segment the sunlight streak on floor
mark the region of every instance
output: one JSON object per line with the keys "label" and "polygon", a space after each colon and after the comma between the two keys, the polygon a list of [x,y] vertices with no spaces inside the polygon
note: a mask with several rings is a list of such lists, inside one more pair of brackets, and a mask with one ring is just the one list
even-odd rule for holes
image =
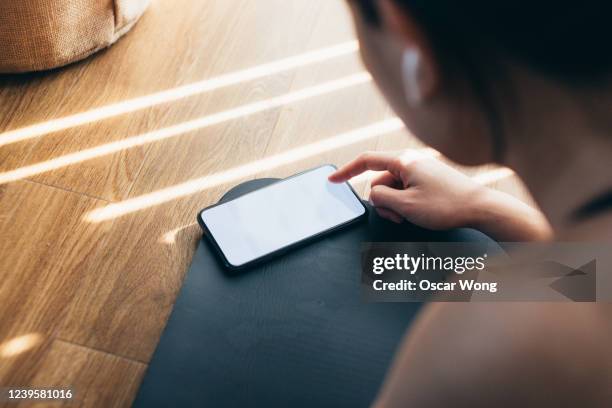
{"label": "sunlight streak on floor", "polygon": [[364,72],[341,78],[261,101],[252,103],[235,108],[205,116],[197,119],[106,144],[69,154],[45,161],[11,170],[0,174],[0,184],[18,180],[99,157],[111,154],[127,149],[166,139],[231,120],[279,107],[313,97],[334,92],[339,90],[371,81],[370,75]]}
{"label": "sunlight streak on floor", "polygon": [[31,333],[25,335],[19,336],[6,341],[0,344],[0,357],[7,358],[20,354],[38,345],[42,340],[41,335],[37,333]]}
{"label": "sunlight streak on floor", "polygon": [[308,52],[298,55],[212,78],[186,85],[104,106],[79,113],[0,133],[0,146],[22,141],[46,134],[93,122],[188,97],[197,94],[207,92],[224,87],[259,78],[302,66],[311,64],[353,53],[359,49],[356,41],[348,41],[337,45]]}
{"label": "sunlight streak on floor", "polygon": [[239,180],[254,174],[269,170],[329,151],[402,129],[404,124],[398,118],[392,118],[317,142],[309,144],[223,171],[202,177],[113,204],[93,210],[85,215],[84,219],[89,222],[96,223],[109,220],[196,193],[212,187]]}
{"label": "sunlight streak on floor", "polygon": [[176,240],[177,235],[183,231],[183,230],[187,229],[196,225],[197,223],[194,222],[180,227],[175,228],[163,234],[158,242],[170,245],[174,244]]}

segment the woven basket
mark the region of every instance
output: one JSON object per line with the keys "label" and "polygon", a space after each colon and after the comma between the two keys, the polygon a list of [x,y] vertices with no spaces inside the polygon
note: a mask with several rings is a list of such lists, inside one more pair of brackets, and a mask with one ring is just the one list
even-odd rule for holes
{"label": "woven basket", "polygon": [[44,70],[65,65],[84,58],[113,43],[131,28],[148,6],[149,0],[0,0],[0,72],[7,73]]}

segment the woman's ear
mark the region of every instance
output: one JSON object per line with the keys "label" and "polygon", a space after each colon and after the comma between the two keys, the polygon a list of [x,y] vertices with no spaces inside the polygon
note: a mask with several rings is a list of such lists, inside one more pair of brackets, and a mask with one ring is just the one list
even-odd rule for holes
{"label": "woman's ear", "polygon": [[403,49],[401,71],[403,79],[406,100],[411,106],[416,106],[426,101],[434,95],[441,80],[435,60],[433,51],[430,46],[425,35],[408,11],[400,7],[394,0],[378,0],[382,22],[383,26],[396,38]]}

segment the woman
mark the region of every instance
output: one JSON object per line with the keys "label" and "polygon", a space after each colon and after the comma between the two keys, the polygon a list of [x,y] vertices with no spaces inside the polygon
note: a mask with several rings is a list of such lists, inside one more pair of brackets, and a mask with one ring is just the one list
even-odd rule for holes
{"label": "woman", "polygon": [[[609,241],[612,237],[612,83],[610,4],[593,0],[578,2],[548,1],[519,2],[515,1],[349,0],[360,42],[363,60],[391,105],[415,135],[453,161],[466,165],[496,163],[511,167],[525,182],[543,214],[505,195],[478,186],[469,179],[438,161],[413,159],[408,155],[366,153],[338,170],[329,180],[342,182],[369,169],[383,172],[374,182],[370,199],[380,215],[395,222],[409,221],[433,229],[472,226],[499,240]],[[403,343],[377,401],[378,407],[537,406],[612,407],[612,358],[608,348],[612,341],[612,307],[602,303],[432,303],[426,307]]]}

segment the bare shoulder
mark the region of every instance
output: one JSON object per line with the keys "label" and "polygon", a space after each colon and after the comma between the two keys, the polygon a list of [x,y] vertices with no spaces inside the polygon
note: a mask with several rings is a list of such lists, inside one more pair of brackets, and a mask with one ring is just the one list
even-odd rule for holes
{"label": "bare shoulder", "polygon": [[544,303],[434,303],[429,305],[409,332],[400,348],[377,403],[381,407],[410,406],[429,407],[540,406],[567,406],[600,407],[611,400],[612,364],[609,348],[612,343],[612,304]]}

